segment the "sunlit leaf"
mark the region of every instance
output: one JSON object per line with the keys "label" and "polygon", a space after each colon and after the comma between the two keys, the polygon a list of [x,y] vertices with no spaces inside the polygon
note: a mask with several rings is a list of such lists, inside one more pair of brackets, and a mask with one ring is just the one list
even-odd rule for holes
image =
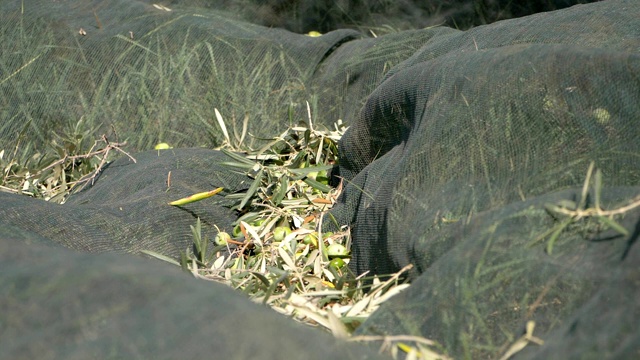
{"label": "sunlit leaf", "polygon": [[199,201],[204,199],[209,198],[221,192],[224,188],[220,187],[210,191],[193,194],[193,195],[170,202],[169,201],[169,205],[180,206]]}

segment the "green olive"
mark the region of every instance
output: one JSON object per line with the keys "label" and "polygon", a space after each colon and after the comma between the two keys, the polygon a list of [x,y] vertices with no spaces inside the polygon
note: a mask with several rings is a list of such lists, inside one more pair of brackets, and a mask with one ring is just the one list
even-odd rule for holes
{"label": "green olive", "polygon": [[329,267],[333,268],[337,270],[338,270],[344,267],[346,264],[344,260],[340,258],[333,258],[329,263]]}
{"label": "green olive", "polygon": [[327,255],[330,257],[340,257],[348,255],[346,247],[340,244],[335,243],[330,245],[327,249]]}
{"label": "green olive", "polygon": [[225,232],[219,232],[215,237],[214,241],[216,245],[226,245],[231,238],[229,234]]}
{"label": "green olive", "polygon": [[323,184],[328,185],[329,181],[327,171],[325,170],[323,170],[319,172],[315,178],[315,180]]}
{"label": "green olive", "polygon": [[307,245],[312,244],[315,246],[319,245],[318,244],[318,240],[317,233],[315,232],[313,233],[311,233],[304,236],[303,240],[303,244]]}
{"label": "green olive", "polygon": [[291,233],[291,229],[289,227],[279,226],[274,229],[273,236],[275,241],[278,242],[282,241],[285,237]]}
{"label": "green olive", "polygon": [[239,224],[233,228],[232,235],[234,238],[238,238],[242,236],[243,236],[241,229]]}

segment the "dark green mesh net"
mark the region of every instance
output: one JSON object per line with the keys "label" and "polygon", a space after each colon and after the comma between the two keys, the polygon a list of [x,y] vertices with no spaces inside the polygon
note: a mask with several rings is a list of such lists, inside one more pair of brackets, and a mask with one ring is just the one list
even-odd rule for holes
{"label": "dark green mesh net", "polygon": [[[374,358],[378,355],[368,347],[340,342],[258,306],[222,285],[205,286],[165,264],[134,255],[145,249],[175,257],[193,242],[189,226],[199,217],[206,232],[216,226],[229,228],[237,216],[222,195],[179,209],[165,205],[170,200],[220,186],[227,194],[246,190],[252,180],[221,165],[228,157],[213,149],[225,140],[213,111],[218,108],[229,130],[239,132],[247,118],[247,146],[257,147],[307,116],[307,102],[316,126],[330,128],[340,118],[350,127],[340,143],[340,165],[332,174],[346,187],[332,215],[351,228],[354,272],[385,275],[413,263],[410,288],[390,300],[358,329],[360,335],[418,335],[434,340],[453,358],[499,358],[510,351],[532,320],[536,328],[513,358],[632,358],[640,356],[640,261],[637,242],[640,227],[640,8],[635,0],[610,0],[473,27],[506,18],[565,7],[573,2],[434,1],[430,2],[291,2],[247,2],[242,8],[227,1],[30,1],[0,2],[0,149],[6,176],[8,155],[32,160],[62,134],[108,134],[111,141],[125,141],[136,162],[125,156],[109,164],[90,185],[60,205],[0,191],[0,358],[141,358],[207,356],[230,358]],[[303,32],[318,30],[328,33],[316,38],[274,27]],[[173,145],[172,150],[150,150],[160,141]]]}

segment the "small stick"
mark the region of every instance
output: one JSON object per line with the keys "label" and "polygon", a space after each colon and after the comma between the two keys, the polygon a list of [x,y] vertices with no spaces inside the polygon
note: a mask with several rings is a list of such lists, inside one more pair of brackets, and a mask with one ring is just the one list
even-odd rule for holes
{"label": "small stick", "polygon": [[95,10],[93,12],[97,25],[97,27],[98,29],[102,29],[102,25],[99,19]]}

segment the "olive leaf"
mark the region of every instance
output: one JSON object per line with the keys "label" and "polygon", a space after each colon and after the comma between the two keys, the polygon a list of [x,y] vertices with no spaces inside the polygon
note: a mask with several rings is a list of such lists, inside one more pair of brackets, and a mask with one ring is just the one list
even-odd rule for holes
{"label": "olive leaf", "polygon": [[219,187],[210,191],[197,193],[184,198],[179,199],[168,203],[169,205],[176,206],[180,206],[199,201],[205,199],[209,198],[221,192],[224,189],[221,187]]}

